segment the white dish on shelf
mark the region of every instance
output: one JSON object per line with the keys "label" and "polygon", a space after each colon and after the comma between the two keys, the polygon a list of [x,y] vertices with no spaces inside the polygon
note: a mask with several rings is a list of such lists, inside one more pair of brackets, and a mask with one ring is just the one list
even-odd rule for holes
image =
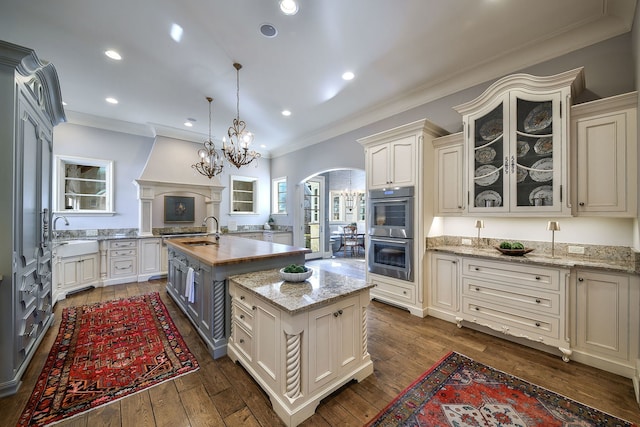
{"label": "white dish on shelf", "polygon": [[523,157],[528,153],[530,149],[530,144],[526,141],[517,141],[517,156],[518,158]]}
{"label": "white dish on shelf", "polygon": [[532,179],[537,182],[545,182],[550,181],[553,177],[553,159],[548,157],[537,161],[532,165],[529,173]]}
{"label": "white dish on shelf", "polygon": [[532,190],[529,196],[529,201],[532,206],[536,205],[535,203],[536,199],[542,200],[542,206],[549,206],[553,204],[553,190],[551,186],[547,185],[543,185],[535,188],[536,189]]}
{"label": "white dish on shelf", "polygon": [[535,153],[539,155],[546,155],[552,153],[553,149],[553,137],[543,137],[538,139],[533,148]]}
{"label": "white dish on shelf", "polygon": [[495,158],[496,154],[496,152],[494,148],[490,147],[485,147],[477,149],[476,148],[475,157],[475,158],[478,163],[485,164],[490,162]]}
{"label": "white dish on shelf", "polygon": [[475,170],[475,183],[481,186],[487,186],[492,184],[498,180],[499,176],[499,170],[495,166],[491,165],[482,165]]}
{"label": "white dish on shelf", "polygon": [[496,191],[490,190],[485,190],[477,195],[475,198],[475,207],[487,207],[487,200],[493,205],[488,207],[499,207],[502,203],[502,199],[500,195]]}
{"label": "white dish on shelf", "polygon": [[537,106],[528,114],[524,120],[524,128],[525,132],[534,134],[539,133],[550,125],[552,121],[552,110],[550,102],[546,102],[542,104]]}
{"label": "white dish on shelf", "polygon": [[528,171],[524,168],[518,165],[516,171],[517,179],[517,183],[520,183],[524,181],[528,175]]}
{"label": "white dish on shelf", "polygon": [[479,130],[479,134],[485,141],[489,141],[495,139],[502,134],[503,130],[503,123],[502,119],[495,118],[489,120],[483,124]]}

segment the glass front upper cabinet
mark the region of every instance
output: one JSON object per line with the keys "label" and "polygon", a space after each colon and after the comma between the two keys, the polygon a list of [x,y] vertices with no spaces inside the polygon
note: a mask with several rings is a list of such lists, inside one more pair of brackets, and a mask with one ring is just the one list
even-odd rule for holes
{"label": "glass front upper cabinet", "polygon": [[[455,109],[463,114],[468,161],[468,212],[476,214],[517,214],[521,216],[570,215],[570,210],[566,194],[568,149],[567,142],[568,113],[571,97],[574,91],[571,85],[583,72],[579,69],[546,79],[523,75],[518,75],[497,82],[477,99]],[[526,89],[517,89],[513,79],[518,79]],[[547,87],[552,79],[554,84]]]}
{"label": "glass front upper cabinet", "polygon": [[55,201],[55,211],[66,214],[73,213],[92,213],[96,214],[113,213],[113,198],[112,171],[113,165],[112,161],[64,156],[56,156],[55,166],[56,170]]}

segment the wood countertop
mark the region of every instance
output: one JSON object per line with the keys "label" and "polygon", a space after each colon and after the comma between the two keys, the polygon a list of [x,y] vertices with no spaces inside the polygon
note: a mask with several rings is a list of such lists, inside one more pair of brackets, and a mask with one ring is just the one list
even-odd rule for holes
{"label": "wood countertop", "polygon": [[266,260],[286,256],[310,253],[310,249],[281,244],[226,235],[222,235],[217,243],[213,235],[184,238],[174,238],[166,240],[166,244],[211,266],[217,266],[234,264],[261,259]]}

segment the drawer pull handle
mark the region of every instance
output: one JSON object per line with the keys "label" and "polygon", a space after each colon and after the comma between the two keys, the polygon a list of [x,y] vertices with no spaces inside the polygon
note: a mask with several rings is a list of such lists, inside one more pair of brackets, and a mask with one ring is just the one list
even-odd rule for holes
{"label": "drawer pull handle", "polygon": [[580,202],[579,205],[580,206],[585,206],[585,203],[584,202]]}
{"label": "drawer pull handle", "polygon": [[536,276],[535,278],[536,280],[540,280],[542,278],[540,276]]}
{"label": "drawer pull handle", "polygon": [[452,261],[452,264],[456,264],[456,261]]}
{"label": "drawer pull handle", "polygon": [[480,268],[479,267],[475,267],[475,271],[480,271]]}
{"label": "drawer pull handle", "polygon": [[540,327],[541,323],[540,325],[540,322],[536,322],[535,325],[536,327]]}
{"label": "drawer pull handle", "polygon": [[240,296],[240,300],[245,300],[245,296]]}
{"label": "drawer pull handle", "polygon": [[537,298],[536,300],[535,298],[535,302],[539,304],[540,302],[541,304],[541,300]]}
{"label": "drawer pull handle", "polygon": [[252,310],[254,310],[255,311],[257,307],[254,305],[252,306]]}
{"label": "drawer pull handle", "polygon": [[245,316],[241,314],[240,317],[240,319],[244,319],[245,317]]}
{"label": "drawer pull handle", "polygon": [[480,311],[480,308],[476,306],[475,309],[476,311]]}
{"label": "drawer pull handle", "polygon": [[585,280],[582,278],[578,278],[579,283],[580,282],[583,282]]}
{"label": "drawer pull handle", "polygon": [[239,340],[240,344],[244,344],[245,340],[244,342],[244,339],[241,339]]}
{"label": "drawer pull handle", "polygon": [[336,319],[339,315],[339,313],[338,312],[334,312],[333,314],[335,318],[336,316]]}
{"label": "drawer pull handle", "polygon": [[479,287],[475,287],[475,291],[480,291],[480,288]]}

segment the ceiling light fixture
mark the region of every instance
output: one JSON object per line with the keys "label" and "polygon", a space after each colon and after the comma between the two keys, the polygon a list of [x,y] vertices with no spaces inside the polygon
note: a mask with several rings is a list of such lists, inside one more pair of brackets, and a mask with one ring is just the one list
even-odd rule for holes
{"label": "ceiling light fixture", "polygon": [[106,56],[114,60],[121,60],[122,58],[120,54],[117,51],[113,50],[108,50],[104,52]]}
{"label": "ceiling light fixture", "polygon": [[105,101],[111,104],[118,104],[118,100],[112,97],[108,97],[104,99],[106,100]]}
{"label": "ceiling light fixture", "polygon": [[298,12],[299,8],[297,2],[294,0],[280,0],[279,3],[280,10],[286,15],[294,15]]}
{"label": "ceiling light fixture", "polygon": [[282,115],[288,117],[292,115],[291,111],[287,110],[283,110],[281,113]]}
{"label": "ceiling light fixture", "polygon": [[204,147],[198,150],[198,154],[200,161],[192,165],[195,170],[201,174],[208,177],[209,179],[221,173],[223,169],[223,159],[215,148],[215,145],[211,137],[211,106],[213,98],[209,97],[205,97],[209,104],[209,128],[208,139],[203,143]]}
{"label": "ceiling light fixture", "polygon": [[349,186],[342,194],[345,200],[345,205],[348,210],[351,211],[353,210],[355,202],[355,200],[357,197],[357,193],[351,191],[351,170],[349,170]]}
{"label": "ceiling light fixture", "polygon": [[255,160],[260,158],[261,154],[255,151],[249,149],[254,137],[253,133],[247,130],[245,121],[239,119],[239,70],[243,67],[238,63],[232,64],[236,70],[237,78],[237,116],[233,121],[233,125],[228,129],[229,143],[228,146],[224,137],[222,150],[226,159],[237,168],[248,164]]}
{"label": "ceiling light fixture", "polygon": [[349,71],[345,72],[342,75],[343,80],[347,81],[352,80],[355,76],[353,72]]}
{"label": "ceiling light fixture", "polygon": [[174,41],[179,43],[181,40],[183,33],[183,28],[179,25],[175,23],[174,22],[171,26],[170,32],[170,36]]}

